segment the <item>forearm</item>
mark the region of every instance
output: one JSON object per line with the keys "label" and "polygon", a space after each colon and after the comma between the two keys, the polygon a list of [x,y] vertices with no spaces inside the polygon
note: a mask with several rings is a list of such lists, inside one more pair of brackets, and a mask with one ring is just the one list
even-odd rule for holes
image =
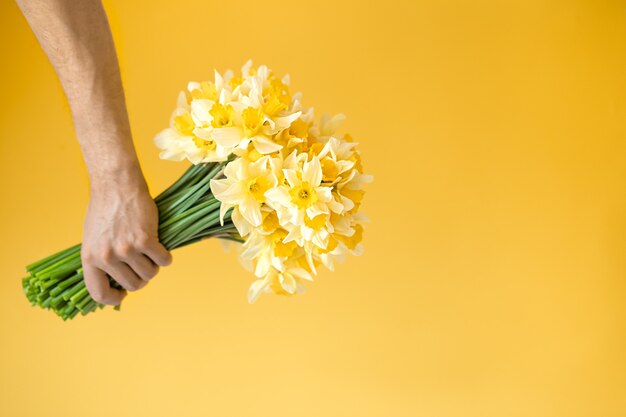
{"label": "forearm", "polygon": [[87,168],[92,189],[110,188],[118,184],[122,188],[146,188],[132,140],[117,57],[106,14],[100,0],[17,0],[18,4],[57,73],[69,102],[76,132]]}
{"label": "forearm", "polygon": [[150,196],[138,162],[131,135],[115,48],[105,12],[99,0],[16,0],[56,71],[61,82],[71,108],[75,128],[90,177],[91,196],[84,225],[81,258],[86,287],[93,299],[101,303],[120,304],[125,292],[111,286],[107,274],[129,291],[140,289],[157,273],[159,267],[171,263],[171,255],[158,239],[158,208]]}

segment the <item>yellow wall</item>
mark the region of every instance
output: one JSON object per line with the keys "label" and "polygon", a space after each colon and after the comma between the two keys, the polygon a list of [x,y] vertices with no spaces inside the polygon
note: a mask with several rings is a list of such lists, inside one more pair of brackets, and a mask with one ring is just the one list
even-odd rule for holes
{"label": "yellow wall", "polygon": [[275,417],[460,416],[625,416],[626,407],[626,8],[623,1],[274,1],[109,1],[105,2],[117,42],[136,145],[151,189],[157,192],[177,178],[187,165],[159,160],[151,137],[166,125],[178,92],[188,81],[211,77],[212,69],[238,68],[249,58],[292,75],[293,84],[318,111],[347,113],[347,128],[361,143],[366,169],[377,177],[363,206],[373,221],[366,231],[364,256],[350,259],[334,273],[323,272],[305,295],[291,298],[266,296],[250,307],[245,300],[251,276],[213,240],[174,252],[174,262],[146,289],[128,298],[121,313],[108,310],[64,324],[51,313],[31,308],[20,291],[24,265],[79,241],[87,199],[87,180],[66,104],[51,67],[13,1],[0,2],[0,191],[0,416],[271,416]]}

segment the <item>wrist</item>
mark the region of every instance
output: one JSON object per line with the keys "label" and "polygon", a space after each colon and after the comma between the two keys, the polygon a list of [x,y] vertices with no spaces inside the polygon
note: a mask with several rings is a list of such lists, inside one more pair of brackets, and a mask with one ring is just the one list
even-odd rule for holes
{"label": "wrist", "polygon": [[118,195],[122,197],[128,197],[139,194],[149,194],[147,184],[144,178],[138,163],[120,163],[113,166],[100,167],[96,172],[90,174],[90,187],[91,195],[96,197],[105,195],[110,196]]}

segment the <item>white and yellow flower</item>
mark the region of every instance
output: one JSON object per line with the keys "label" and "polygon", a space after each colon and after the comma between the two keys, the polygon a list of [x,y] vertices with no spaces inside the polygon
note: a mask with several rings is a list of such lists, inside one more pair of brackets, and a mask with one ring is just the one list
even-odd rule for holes
{"label": "white and yellow flower", "polygon": [[263,157],[253,163],[244,158],[237,158],[229,163],[224,170],[225,178],[211,180],[210,187],[215,197],[222,202],[221,217],[222,223],[225,213],[234,206],[233,221],[238,230],[245,235],[248,228],[243,222],[244,220],[254,227],[260,226],[262,221],[261,206],[266,200],[265,193],[277,184],[276,175],[272,172],[268,157]]}
{"label": "white and yellow flower", "polygon": [[262,292],[272,292],[276,294],[287,295],[293,295],[304,290],[303,281],[313,281],[313,277],[305,268],[294,266],[282,271],[274,269],[270,269],[264,277],[253,282],[250,287],[248,293],[248,301],[253,304]]}
{"label": "white and yellow flower", "polygon": [[293,169],[283,169],[285,181],[281,184],[267,191],[267,204],[276,210],[281,224],[290,223],[297,226],[302,225],[306,216],[312,219],[321,214],[328,214],[330,210],[328,205],[333,204],[332,191],[330,187],[322,186],[322,169],[318,158],[314,157],[309,161],[304,161],[301,170]]}

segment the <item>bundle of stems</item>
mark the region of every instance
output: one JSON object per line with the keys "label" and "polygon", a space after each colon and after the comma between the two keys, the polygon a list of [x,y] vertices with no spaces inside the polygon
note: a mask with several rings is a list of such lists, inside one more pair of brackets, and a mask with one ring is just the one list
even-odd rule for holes
{"label": "bundle of stems", "polygon": [[[212,194],[210,188],[210,180],[221,176],[224,167],[228,161],[220,163],[208,163],[193,165],[178,180],[155,199],[159,212],[159,240],[169,251],[212,237],[243,242],[230,218],[230,211],[226,214],[223,225],[219,224],[220,203]],[[52,310],[64,320],[71,319],[80,313],[85,315],[105,306],[91,299],[85,284],[80,254],[82,244],[78,244],[26,266],[29,275],[22,280],[24,292],[31,304]],[[112,286],[119,288],[119,284],[109,277]]]}

